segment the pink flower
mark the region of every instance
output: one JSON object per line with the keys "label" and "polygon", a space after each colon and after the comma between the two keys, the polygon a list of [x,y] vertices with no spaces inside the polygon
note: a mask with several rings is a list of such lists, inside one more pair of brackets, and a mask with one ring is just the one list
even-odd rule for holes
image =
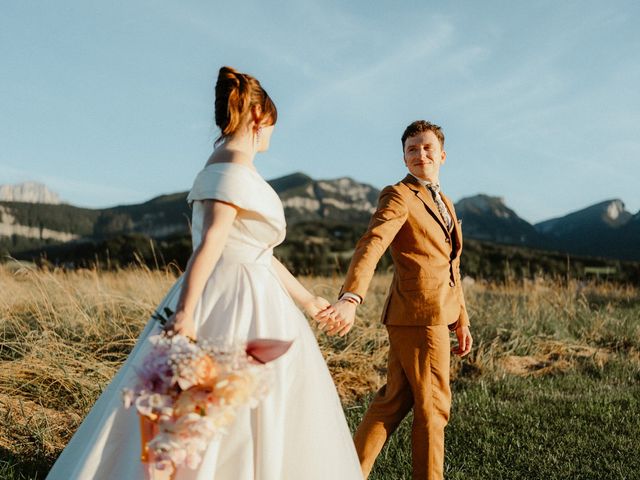
{"label": "pink flower", "polygon": [[156,463],[162,464],[168,461],[175,465],[181,465],[184,461],[186,459],[187,453],[182,444],[170,434],[160,433],[148,443],[148,447],[153,451]]}
{"label": "pink flower", "polygon": [[186,457],[185,462],[188,468],[192,469],[196,469],[199,465],[202,460],[201,456],[193,450],[189,450],[186,455]]}
{"label": "pink flower", "polygon": [[[177,419],[172,427],[172,431],[177,435],[181,437],[188,438],[190,442],[197,439],[210,437],[211,435],[215,433],[215,424],[211,418],[193,413],[181,416]],[[207,445],[201,445],[204,447]]]}

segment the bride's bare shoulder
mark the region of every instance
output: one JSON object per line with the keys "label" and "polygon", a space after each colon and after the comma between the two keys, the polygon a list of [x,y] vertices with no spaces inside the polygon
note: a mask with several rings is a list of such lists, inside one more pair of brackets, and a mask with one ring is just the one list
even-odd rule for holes
{"label": "bride's bare shoulder", "polygon": [[220,163],[227,163],[250,164],[252,159],[247,153],[236,150],[218,149],[211,154],[205,165],[206,166],[213,164]]}

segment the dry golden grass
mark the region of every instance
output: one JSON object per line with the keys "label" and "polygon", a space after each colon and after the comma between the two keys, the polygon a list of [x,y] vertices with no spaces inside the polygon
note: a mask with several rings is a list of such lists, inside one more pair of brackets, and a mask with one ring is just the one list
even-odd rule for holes
{"label": "dry golden grass", "polygon": [[26,457],[55,458],[90,407],[131,349],[146,318],[174,280],[174,274],[142,269],[105,274],[94,271],[60,272],[46,272],[25,268],[20,269],[3,267],[0,272],[0,418],[2,427],[0,433],[0,457]]}
{"label": "dry golden grass", "polygon": [[[0,454],[9,458],[31,456],[51,460],[57,455],[133,346],[141,329],[176,279],[178,273],[140,268],[115,272],[88,271],[56,272],[0,266]],[[640,292],[634,286],[586,285],[575,282],[565,285],[540,282],[526,282],[504,286],[476,283],[465,285],[475,343],[474,351],[465,360],[453,359],[451,376],[499,378],[508,375],[551,375],[585,367],[600,369],[613,358],[623,356],[626,360],[640,364]],[[358,320],[352,332],[344,338],[328,337],[318,331],[318,339],[343,401],[350,403],[379,388],[384,382],[388,346],[385,330],[378,320],[390,279],[389,275],[375,277],[366,303],[360,307]],[[341,278],[306,277],[301,280],[317,294],[332,300],[338,294]]]}
{"label": "dry golden grass", "polygon": [[[510,285],[466,283],[465,289],[475,343],[472,353],[465,359],[454,357],[452,361],[452,381],[459,375],[500,377],[506,375],[539,376],[573,370],[579,363],[590,362],[600,369],[618,352],[636,363],[640,350],[640,291],[633,286],[608,284],[597,285],[572,282],[568,285],[542,281],[534,282],[526,281]],[[380,323],[379,318],[391,277],[387,275],[375,277],[366,303],[358,309],[358,322],[345,340],[319,335],[320,344],[343,400],[349,402],[377,389],[384,383],[388,347],[385,330]],[[340,287],[340,279],[308,278],[304,282],[317,293],[334,299]]]}

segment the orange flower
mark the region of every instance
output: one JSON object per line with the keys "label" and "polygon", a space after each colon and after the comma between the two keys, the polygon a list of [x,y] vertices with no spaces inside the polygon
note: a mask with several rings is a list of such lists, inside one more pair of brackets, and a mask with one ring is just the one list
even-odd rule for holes
{"label": "orange flower", "polygon": [[209,396],[211,393],[211,389],[207,388],[193,387],[188,390],[181,392],[176,400],[174,404],[174,416],[179,417],[191,413],[196,413],[200,415],[205,415],[209,400]]}
{"label": "orange flower", "polygon": [[252,394],[253,384],[251,375],[245,372],[238,373],[230,373],[221,378],[216,384],[213,394],[220,399],[221,404],[234,405],[244,404],[249,401]]}
{"label": "orange flower", "polygon": [[200,385],[214,385],[220,372],[220,368],[216,362],[208,355],[204,355],[197,359],[193,365],[193,369]]}

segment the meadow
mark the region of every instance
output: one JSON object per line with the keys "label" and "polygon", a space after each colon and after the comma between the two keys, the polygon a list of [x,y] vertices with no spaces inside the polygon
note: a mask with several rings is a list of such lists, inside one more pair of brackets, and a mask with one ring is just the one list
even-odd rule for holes
{"label": "meadow", "polygon": [[[539,280],[501,283],[465,282],[465,289],[475,343],[470,356],[452,361],[453,410],[446,434],[446,478],[452,479],[640,479],[640,290],[635,286]],[[94,270],[46,271],[8,265],[0,266],[0,479],[43,479],[53,462],[135,343],[137,335],[178,275],[173,269],[155,270],[140,267],[111,272]],[[367,302],[360,307],[358,320],[352,332],[344,338],[328,337],[318,331],[319,342],[339,391],[350,425],[355,428],[373,392],[384,383],[387,348],[386,333],[378,318],[390,279],[389,274],[375,277]],[[406,419],[383,451],[370,478],[374,480],[411,479],[409,438],[411,417]],[[301,280],[316,293],[332,300],[339,290],[340,278],[306,277]]]}

